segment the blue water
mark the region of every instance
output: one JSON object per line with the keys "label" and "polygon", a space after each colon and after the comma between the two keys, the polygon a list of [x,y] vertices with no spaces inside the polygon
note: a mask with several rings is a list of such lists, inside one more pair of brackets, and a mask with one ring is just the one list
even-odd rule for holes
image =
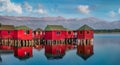
{"label": "blue water", "polygon": [[72,50],[66,52],[65,56],[61,59],[48,60],[45,56],[44,53],[44,49],[37,51],[39,50],[34,49],[33,52],[33,57],[30,58],[25,60],[19,60],[18,58],[14,57],[13,53],[8,54],[4,54],[0,53],[0,58],[1,56],[2,61],[0,61],[0,65],[120,65],[120,34],[95,34],[94,37],[94,54],[86,60],[82,59],[81,57],[76,54],[76,49]]}

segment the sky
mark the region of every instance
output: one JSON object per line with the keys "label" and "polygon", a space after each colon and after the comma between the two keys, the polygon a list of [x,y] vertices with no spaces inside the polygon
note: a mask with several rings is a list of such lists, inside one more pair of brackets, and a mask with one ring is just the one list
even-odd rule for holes
{"label": "sky", "polygon": [[67,18],[79,18],[94,17],[110,21],[120,20],[120,0],[0,0],[0,15],[7,16],[22,16],[39,17],[44,17],[53,16],[51,17],[61,16]]}

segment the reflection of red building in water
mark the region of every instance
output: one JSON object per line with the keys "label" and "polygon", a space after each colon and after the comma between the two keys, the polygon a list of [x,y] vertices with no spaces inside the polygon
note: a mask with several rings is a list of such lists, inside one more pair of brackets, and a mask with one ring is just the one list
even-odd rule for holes
{"label": "reflection of red building in water", "polygon": [[14,51],[14,56],[23,58],[27,57],[31,57],[32,55],[32,45],[33,47],[32,38],[33,38],[32,35],[32,30],[26,26],[19,26],[14,29],[17,29],[13,32],[15,33],[14,37],[15,41],[15,45],[13,46],[15,46]]}
{"label": "reflection of red building in water", "polygon": [[93,29],[90,27],[86,25],[83,26],[77,30],[77,35],[78,33],[77,37],[78,35],[78,41],[77,50],[77,54],[81,56],[82,58],[86,60],[87,58],[93,54]]}
{"label": "reflection of red building in water", "polygon": [[66,44],[50,44],[52,45],[47,44],[46,46],[45,44],[45,54],[48,60],[49,59],[58,59],[62,58],[65,54],[65,48],[66,50],[65,45]]}
{"label": "reflection of red building in water", "polygon": [[14,26],[12,25],[0,25],[0,43],[1,41],[0,45],[0,49],[5,50],[12,50],[11,44],[12,46],[11,40],[13,39],[14,31]]}
{"label": "reflection of red building in water", "polygon": [[14,51],[14,56],[21,57],[21,58],[24,57],[31,57],[32,55],[32,47],[22,47],[18,48],[15,48]]}
{"label": "reflection of red building in water", "polygon": [[45,46],[45,54],[48,59],[53,58],[53,59],[56,58],[62,58],[64,56],[66,48],[65,49],[65,45],[64,42],[65,44],[64,38],[65,40],[65,30],[63,26],[59,25],[48,25],[45,29],[45,37],[44,37],[46,45]]}

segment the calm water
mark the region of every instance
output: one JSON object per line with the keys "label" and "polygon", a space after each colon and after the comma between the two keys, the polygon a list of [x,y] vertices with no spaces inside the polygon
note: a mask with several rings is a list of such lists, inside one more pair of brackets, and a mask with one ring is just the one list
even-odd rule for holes
{"label": "calm water", "polygon": [[120,65],[120,34],[95,34],[94,37],[94,54],[86,60],[83,59],[76,54],[76,49],[74,50],[67,51],[64,57],[61,59],[48,60],[45,56],[44,53],[44,49],[40,50],[38,50],[34,49],[33,52],[33,57],[29,58],[30,59],[21,60],[15,57],[14,57],[13,53],[5,54],[7,53],[2,54],[4,53],[0,53],[0,65],[89,65],[87,64],[92,65]]}

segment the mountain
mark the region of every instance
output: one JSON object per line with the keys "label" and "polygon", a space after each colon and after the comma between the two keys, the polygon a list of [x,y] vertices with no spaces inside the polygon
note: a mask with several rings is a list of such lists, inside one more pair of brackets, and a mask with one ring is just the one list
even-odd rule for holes
{"label": "mountain", "polygon": [[51,24],[62,25],[65,27],[72,29],[77,29],[83,25],[86,24],[94,28],[95,29],[117,29],[115,28],[119,29],[120,27],[120,21],[109,22],[98,18],[93,17],[83,18],[70,18],[66,19],[66,18],[60,16],[56,17],[43,17],[39,18],[35,17],[29,17],[21,16],[23,17],[11,16],[0,16],[0,23],[4,24],[15,25],[15,26],[22,25],[26,25],[30,27],[31,28],[35,29],[39,27],[44,29],[46,26],[46,25],[50,24],[49,25]]}

